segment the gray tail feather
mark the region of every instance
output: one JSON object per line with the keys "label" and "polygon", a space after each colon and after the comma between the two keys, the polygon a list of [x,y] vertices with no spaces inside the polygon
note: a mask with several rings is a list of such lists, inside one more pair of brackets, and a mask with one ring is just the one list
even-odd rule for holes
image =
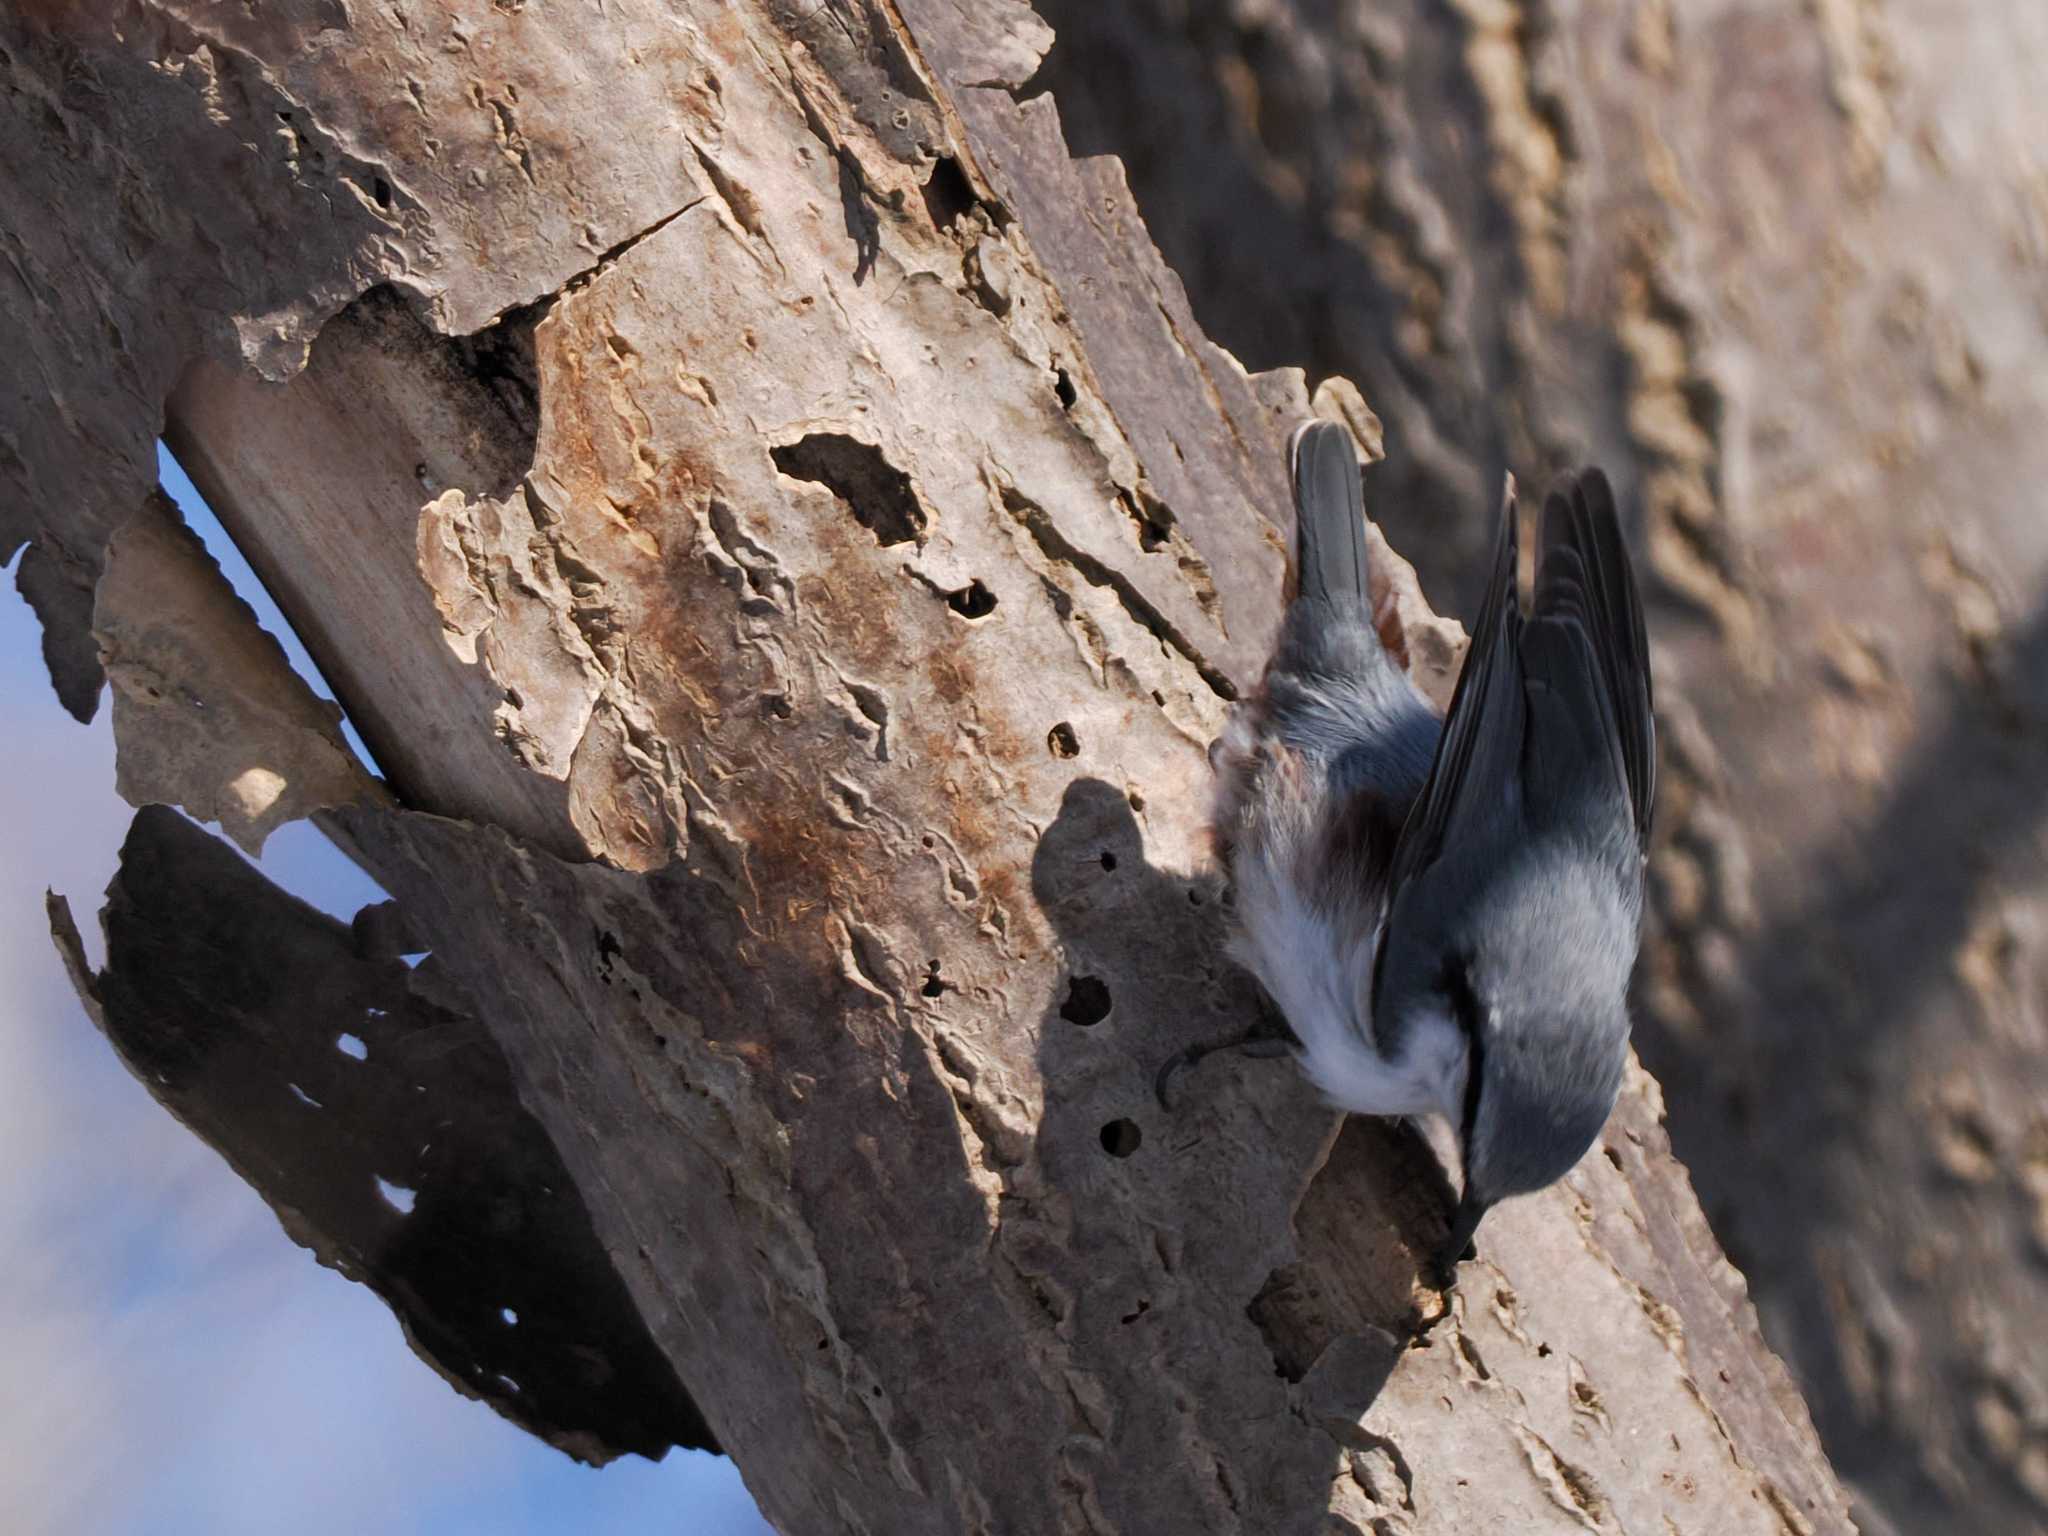
{"label": "gray tail feather", "polygon": [[1297,595],[1301,599],[1335,601],[1349,596],[1368,603],[1368,569],[1360,469],[1350,431],[1335,422],[1316,420],[1297,431],[1291,448],[1296,524]]}

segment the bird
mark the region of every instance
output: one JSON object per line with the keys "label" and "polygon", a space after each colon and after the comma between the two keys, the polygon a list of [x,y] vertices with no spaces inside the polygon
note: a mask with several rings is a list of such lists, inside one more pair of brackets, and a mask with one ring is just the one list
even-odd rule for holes
{"label": "bird", "polygon": [[1597,467],[1562,477],[1542,505],[1532,603],[1521,612],[1515,483],[1509,477],[1479,612],[1448,710],[1441,718],[1386,649],[1375,626],[1359,458],[1346,427],[1317,419],[1298,429],[1289,446],[1296,529],[1290,600],[1264,676],[1211,748],[1217,783],[1211,831],[1232,892],[1232,951],[1285,1016],[1299,1068],[1332,1105],[1357,1114],[1445,1119],[1458,1135],[1463,1184],[1434,1267],[1446,1287],[1492,1205],[1555,1183],[1591,1148],[1619,1096],[1631,1034],[1626,993],[1638,946],[1655,786],[1654,700],[1643,613],[1609,481]]}

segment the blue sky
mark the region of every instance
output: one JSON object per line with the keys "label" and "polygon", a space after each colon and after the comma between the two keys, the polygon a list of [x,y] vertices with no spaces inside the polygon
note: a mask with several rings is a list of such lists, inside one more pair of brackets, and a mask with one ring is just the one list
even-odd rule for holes
{"label": "blue sky", "polygon": [[[454,1392],[410,1353],[392,1316],[370,1292],[317,1265],[215,1154],[167,1115],[124,1070],[76,1003],[45,933],[43,889],[68,895],[95,964],[103,957],[95,918],[131,813],[113,793],[113,752],[105,698],[95,724],[81,728],[61,710],[41,668],[37,625],[12,585],[0,585],[0,801],[10,815],[0,849],[0,1168],[0,1433],[0,1509],[13,1536],[345,1536],[606,1536],[770,1536],[733,1468],[725,1459],[673,1450],[659,1465],[629,1455],[600,1472],[582,1467]],[[274,834],[260,863],[273,880],[341,918],[382,893],[303,822]],[[163,480],[240,591],[310,679],[312,664],[172,461],[163,459]]]}

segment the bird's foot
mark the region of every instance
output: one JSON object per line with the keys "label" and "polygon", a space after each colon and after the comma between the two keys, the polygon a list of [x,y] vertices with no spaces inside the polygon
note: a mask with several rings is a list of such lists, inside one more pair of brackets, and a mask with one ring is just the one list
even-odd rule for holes
{"label": "bird's foot", "polygon": [[1292,1041],[1262,1028],[1256,1028],[1242,1036],[1215,1044],[1191,1046],[1175,1054],[1162,1065],[1155,1076],[1155,1095],[1162,1109],[1171,1111],[1170,1090],[1173,1079],[1209,1056],[1228,1051],[1255,1059],[1267,1059],[1289,1055],[1292,1050]]}

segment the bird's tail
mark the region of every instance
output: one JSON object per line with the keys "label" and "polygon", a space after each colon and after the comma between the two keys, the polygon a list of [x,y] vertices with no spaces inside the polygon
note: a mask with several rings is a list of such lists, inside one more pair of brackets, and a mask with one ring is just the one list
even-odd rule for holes
{"label": "bird's tail", "polygon": [[1296,598],[1329,602],[1352,598],[1369,606],[1367,552],[1364,526],[1361,476],[1353,439],[1344,425],[1315,419],[1296,431],[1290,447],[1296,520]]}

